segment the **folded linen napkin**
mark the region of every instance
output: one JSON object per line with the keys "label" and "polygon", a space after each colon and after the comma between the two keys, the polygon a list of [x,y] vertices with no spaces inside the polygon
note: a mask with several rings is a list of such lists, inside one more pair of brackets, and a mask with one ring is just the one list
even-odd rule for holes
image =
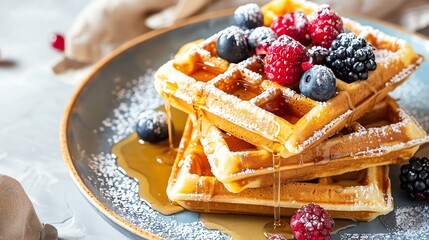
{"label": "folded linen napkin", "polygon": [[[163,1],[153,0],[94,0],[80,13],[66,35],[66,43],[64,56],[53,66],[53,71],[58,74],[63,73],[68,70],[79,69],[94,63],[120,45],[137,36],[153,29],[168,26],[187,17],[200,13],[216,10],[222,8],[232,8],[247,3],[252,2],[262,5],[269,0],[196,0],[167,0]],[[388,20],[395,23],[400,24],[409,29],[415,31],[429,26],[429,2],[425,0],[351,0],[347,1],[337,0],[315,0],[318,4],[328,3],[337,11],[344,13],[355,13]]]}
{"label": "folded linen napkin", "polygon": [[18,240],[22,239],[29,240],[51,240],[58,239],[58,234],[56,228],[48,224],[42,224],[37,216],[32,203],[25,192],[20,183],[16,180],[8,176],[0,174],[0,240],[14,239]]}

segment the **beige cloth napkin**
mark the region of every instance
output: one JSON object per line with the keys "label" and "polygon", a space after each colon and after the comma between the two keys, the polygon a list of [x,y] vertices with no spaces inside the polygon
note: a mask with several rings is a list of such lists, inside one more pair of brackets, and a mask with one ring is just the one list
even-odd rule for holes
{"label": "beige cloth napkin", "polygon": [[46,224],[42,224],[39,220],[32,204],[30,200],[19,182],[13,178],[0,174],[0,240],[51,240],[58,239],[57,230],[52,225]]}
{"label": "beige cloth napkin", "polygon": [[[203,12],[211,11],[223,8],[229,8],[236,7],[245,3],[254,2],[262,5],[270,0],[267,0],[187,0],[93,0],[88,5],[78,16],[66,35],[66,42],[65,53],[59,61],[54,64],[53,71],[58,74],[77,69],[93,64],[118,46],[131,39],[150,30],[167,26],[185,18]],[[363,14],[369,16],[386,19],[395,23],[400,24],[413,31],[429,26],[429,2],[425,0],[347,0],[313,0],[318,3],[328,3],[339,12]]]}

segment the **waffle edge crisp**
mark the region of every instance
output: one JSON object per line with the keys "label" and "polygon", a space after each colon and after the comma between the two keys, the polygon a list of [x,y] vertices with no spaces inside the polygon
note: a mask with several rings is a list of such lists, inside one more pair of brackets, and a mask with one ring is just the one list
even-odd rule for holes
{"label": "waffle edge crisp", "polygon": [[[210,166],[192,121],[188,120],[170,177],[167,189],[167,195],[171,201],[189,210],[200,212],[233,213],[272,215],[273,209],[273,190],[272,186],[251,189],[247,189],[239,193],[231,193],[211,173]],[[306,182],[298,182],[282,183],[280,205],[282,215],[290,216],[303,205],[310,203],[316,203],[325,208],[332,217],[337,218],[351,219],[361,221],[369,221],[380,215],[386,214],[393,210],[393,204],[390,181],[388,177],[388,166],[378,166],[355,172],[351,172],[337,176],[326,177]]]}
{"label": "waffle edge crisp", "polygon": [[[342,174],[347,172],[360,170],[370,167],[391,164],[397,164],[407,160],[413,156],[421,144],[429,142],[429,136],[414,119],[391,98],[387,97],[349,127],[344,129],[335,135],[315,146],[289,158],[280,158],[281,181],[299,181]],[[273,179],[272,172],[272,153],[259,148],[222,131],[206,120],[202,121],[201,142],[210,164],[213,173],[218,180],[223,183],[230,192],[239,192],[247,188],[255,188],[272,184]]]}

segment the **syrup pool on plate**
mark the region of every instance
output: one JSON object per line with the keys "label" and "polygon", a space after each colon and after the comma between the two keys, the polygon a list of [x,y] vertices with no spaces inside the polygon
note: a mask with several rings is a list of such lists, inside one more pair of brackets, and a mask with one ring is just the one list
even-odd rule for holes
{"label": "syrup pool on plate", "polygon": [[[152,208],[166,215],[172,214],[184,210],[179,206],[171,204],[168,198],[165,190],[167,185],[169,176],[173,165],[169,162],[159,161],[161,155],[170,150],[171,145],[169,139],[163,141],[158,143],[148,143],[139,141],[138,135],[134,132],[126,138],[114,145],[112,149],[112,153],[116,158],[118,166],[130,177],[137,179],[139,187],[139,193],[140,197],[149,203]],[[170,113],[174,116],[175,135],[172,138],[172,145],[178,146],[187,117],[187,115],[173,108]]]}
{"label": "syrup pool on plate", "polygon": [[[155,210],[165,215],[170,215],[184,210],[182,207],[172,204],[168,198],[166,192],[168,181],[172,167],[172,165],[163,161],[159,161],[160,154],[164,153],[173,147],[177,147],[181,138],[187,118],[187,114],[171,107],[171,116],[175,132],[174,136],[171,136],[172,144],[168,139],[158,143],[153,144],[149,143],[142,143],[138,138],[137,133],[133,133],[113,146],[112,153],[116,158],[118,167],[124,171],[128,176],[134,178],[138,181],[140,197],[149,204]],[[269,226],[268,229],[274,228],[273,221],[273,216],[259,216],[239,214],[226,214],[200,213],[200,221],[206,228],[220,230],[228,234],[235,240],[259,239],[264,240],[268,235],[264,234],[264,227]],[[275,233],[280,233],[288,239],[293,239],[293,234],[287,221],[281,220],[282,226],[278,226]],[[348,220],[335,220],[336,227],[334,228],[334,232],[356,224]],[[277,158],[273,157],[274,165]],[[280,219],[280,213],[278,212],[277,218]],[[163,107],[158,110],[164,110]]]}

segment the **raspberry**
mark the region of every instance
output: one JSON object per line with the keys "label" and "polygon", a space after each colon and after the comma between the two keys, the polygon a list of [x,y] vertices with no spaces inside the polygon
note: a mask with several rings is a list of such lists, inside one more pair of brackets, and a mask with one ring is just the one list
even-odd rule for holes
{"label": "raspberry", "polygon": [[300,80],[303,70],[301,64],[309,60],[309,56],[306,48],[301,44],[297,41],[286,35],[282,35],[275,41],[271,45],[267,50],[267,54],[264,59],[264,69],[266,73],[268,79],[281,85],[292,84]]}
{"label": "raspberry", "polygon": [[420,158],[414,157],[409,160],[409,164],[406,164],[401,167],[400,175],[401,187],[403,189],[408,193],[408,197],[412,200],[424,200],[429,201],[429,158],[425,157]]}
{"label": "raspberry", "polygon": [[309,23],[310,24],[309,28],[309,32],[314,45],[321,46],[325,48],[329,48],[332,42],[337,36],[339,34],[343,32],[343,22],[340,16],[338,16],[335,12],[331,11],[330,5],[324,4],[318,7],[315,12],[311,13],[308,17]]}
{"label": "raspberry", "polygon": [[309,33],[309,24],[307,19],[303,12],[299,11],[295,11],[297,12],[288,13],[275,19],[271,26],[271,27],[278,36],[287,35],[298,41],[305,46],[311,43],[311,39]]}
{"label": "raspberry", "polygon": [[57,50],[63,52],[65,48],[65,39],[63,35],[58,33],[54,33],[56,34],[52,34],[50,38],[50,42],[52,47]]}
{"label": "raspberry", "polygon": [[357,80],[366,80],[368,77],[368,72],[376,69],[375,57],[372,45],[366,42],[364,38],[356,36],[356,33],[342,33],[337,36],[336,40],[333,41],[326,59],[326,66],[332,69],[336,76],[342,80],[350,83]]}
{"label": "raspberry", "polygon": [[311,203],[300,208],[292,217],[290,223],[292,229],[297,240],[311,240],[315,239],[320,240],[327,240],[331,239],[331,235],[332,229],[334,225],[334,221],[323,208],[318,205]]}

